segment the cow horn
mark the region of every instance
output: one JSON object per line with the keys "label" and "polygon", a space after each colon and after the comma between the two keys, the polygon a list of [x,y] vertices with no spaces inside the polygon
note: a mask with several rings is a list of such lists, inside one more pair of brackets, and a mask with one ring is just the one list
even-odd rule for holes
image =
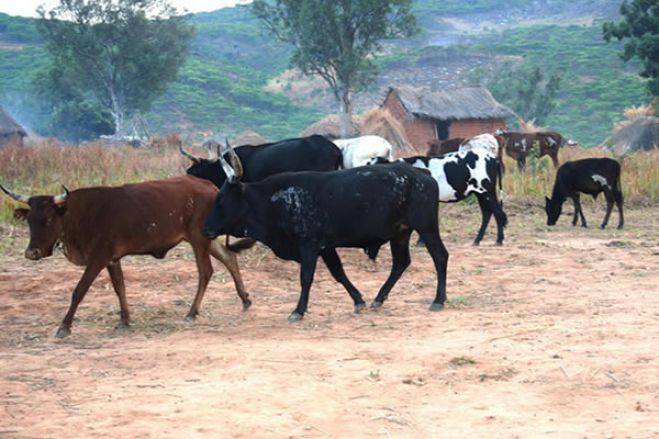
{"label": "cow horn", "polygon": [[[234,169],[229,164],[224,157],[224,152],[227,150],[223,148],[218,144],[218,158],[223,170],[226,175],[228,182],[232,183],[236,181]],[[228,147],[228,142],[227,145]]]}
{"label": "cow horn", "polygon": [[0,185],[0,189],[7,194],[7,195],[16,200],[23,203],[28,203],[30,197],[20,194],[11,191]]}
{"label": "cow horn", "polygon": [[68,189],[63,185],[62,186],[63,190],[64,188],[64,193],[54,196],[54,203],[57,204],[61,204],[65,202],[68,197],[70,193]]}
{"label": "cow horn", "polygon": [[209,161],[217,161],[219,156],[219,152],[220,144],[217,142],[213,140],[209,140],[204,143],[205,146],[207,150],[208,158]]}
{"label": "cow horn", "polygon": [[179,139],[178,146],[180,153],[195,163],[199,163],[201,160],[183,149],[183,142]]}
{"label": "cow horn", "polygon": [[225,143],[227,148],[230,155],[231,161],[232,166],[235,172],[235,177],[236,181],[240,181],[243,176],[243,169],[242,164],[240,160],[233,147],[229,144],[228,139],[225,138]]}

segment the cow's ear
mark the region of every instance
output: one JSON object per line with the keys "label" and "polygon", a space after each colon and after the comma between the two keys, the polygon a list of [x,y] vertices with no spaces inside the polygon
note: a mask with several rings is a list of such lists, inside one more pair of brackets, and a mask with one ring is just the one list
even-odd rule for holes
{"label": "cow's ear", "polygon": [[27,218],[29,212],[29,208],[18,208],[14,210],[14,217],[16,220],[25,221]]}

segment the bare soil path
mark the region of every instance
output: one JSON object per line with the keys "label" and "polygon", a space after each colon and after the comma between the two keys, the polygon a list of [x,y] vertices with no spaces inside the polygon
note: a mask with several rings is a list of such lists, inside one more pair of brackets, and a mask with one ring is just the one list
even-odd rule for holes
{"label": "bare soil path", "polygon": [[[479,221],[476,206],[442,206],[442,234],[450,253],[448,281],[449,307],[438,314],[427,311],[434,294],[436,277],[425,249],[413,249],[412,264],[381,309],[354,316],[350,299],[320,263],[311,295],[309,312],[301,323],[289,324],[285,319],[298,300],[298,264],[278,260],[261,247],[241,255],[242,273],[255,304],[244,314],[227,271],[218,266],[196,323],[183,322],[196,286],[196,272],[189,250],[181,246],[163,261],[147,258],[127,258],[123,265],[134,326],[128,331],[117,331],[118,305],[107,274],[100,275],[79,310],[71,336],[61,341],[53,337],[81,272],[60,255],[35,263],[22,259],[26,238],[24,228],[2,229],[3,252],[0,267],[0,438],[71,437],[536,437],[659,438],[659,206],[628,210],[625,231],[572,228],[563,217],[556,228],[548,229],[536,207],[510,205],[505,246],[493,247],[492,229],[479,249],[470,245]],[[375,265],[359,250],[340,251],[349,277],[368,299],[372,299],[388,274],[391,259],[385,249]],[[602,211],[591,205],[585,213],[593,227],[602,218]]]}

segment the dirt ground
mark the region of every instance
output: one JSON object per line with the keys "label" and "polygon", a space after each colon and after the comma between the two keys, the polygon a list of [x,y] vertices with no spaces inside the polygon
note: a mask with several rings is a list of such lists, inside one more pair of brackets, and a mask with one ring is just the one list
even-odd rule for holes
{"label": "dirt ground", "polygon": [[[492,225],[481,247],[470,246],[480,217],[476,205],[442,206],[442,235],[449,251],[448,307],[437,314],[427,310],[435,292],[436,275],[425,249],[413,249],[412,263],[382,308],[353,315],[350,297],[320,263],[311,293],[310,310],[303,321],[292,325],[285,320],[296,304],[299,289],[297,264],[276,259],[268,249],[256,248],[241,254],[242,273],[255,304],[243,313],[228,273],[218,265],[196,322],[183,322],[196,287],[196,270],[188,248],[180,245],[164,261],[143,257],[125,258],[123,265],[134,325],[128,331],[117,330],[118,304],[106,272],[100,275],[77,313],[72,335],[62,341],[52,337],[69,304],[70,294],[82,271],[59,255],[34,263],[21,257],[27,241],[24,227],[1,228],[0,292],[0,438],[87,437],[534,437],[659,438],[659,206],[628,209],[626,230],[596,228],[604,213],[599,205],[584,206],[591,228],[573,228],[565,216],[554,229],[546,227],[540,206],[507,203],[509,223],[504,247],[495,247]],[[374,264],[359,250],[340,251],[349,277],[370,301],[391,269],[387,249]]]}

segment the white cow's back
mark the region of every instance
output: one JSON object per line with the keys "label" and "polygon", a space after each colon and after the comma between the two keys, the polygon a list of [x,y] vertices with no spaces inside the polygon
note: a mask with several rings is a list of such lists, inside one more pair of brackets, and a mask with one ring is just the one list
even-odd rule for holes
{"label": "white cow's back", "polygon": [[458,150],[461,151],[468,151],[476,149],[483,149],[494,155],[498,155],[499,144],[495,137],[491,134],[482,134],[471,138],[463,142],[460,146]]}
{"label": "white cow's back", "polygon": [[338,148],[342,151],[344,168],[349,169],[354,167],[366,165],[371,158],[378,157],[383,157],[390,161],[393,161],[393,149],[391,144],[385,139],[381,137],[373,135],[368,135],[349,139],[338,139],[334,141]]}

